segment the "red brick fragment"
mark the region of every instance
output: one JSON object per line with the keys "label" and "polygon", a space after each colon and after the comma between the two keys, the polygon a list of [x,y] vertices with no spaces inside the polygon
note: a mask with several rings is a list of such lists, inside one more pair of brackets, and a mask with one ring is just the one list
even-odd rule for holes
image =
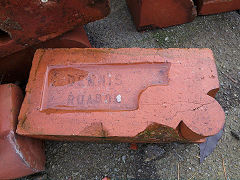
{"label": "red brick fragment", "polygon": [[206,137],[218,133],[222,128],[225,120],[224,113],[221,107],[213,97],[219,89],[218,77],[212,52],[208,49],[141,49],[58,49],[38,50],[34,58],[29,80],[26,90],[26,96],[20,112],[18,128],[17,132],[24,135],[42,138],[64,140],[82,140],[93,141],[112,140],[126,142],[158,142],[181,141],[199,142]]}
{"label": "red brick fragment", "polygon": [[32,60],[36,49],[41,48],[87,48],[91,47],[91,46],[85,31],[83,27],[81,26],[82,27],[78,27],[73,30],[63,34],[63,35],[58,37],[28,48],[0,59],[0,79],[1,79],[3,83],[9,83],[18,81],[23,82],[27,82],[27,81],[32,63]]}
{"label": "red brick fragment", "polygon": [[128,6],[131,13],[136,26],[139,31],[148,29],[157,28],[162,28],[177,25],[182,24],[193,21],[195,19],[196,15],[196,10],[194,7],[193,1],[191,0],[126,0]]}
{"label": "red brick fragment", "polygon": [[197,2],[197,6],[198,14],[200,15],[204,15],[215,14],[224,12],[237,10],[240,9],[240,0],[196,0]]}
{"label": "red brick fragment", "polygon": [[130,145],[130,149],[133,150],[137,150],[138,149],[138,145],[135,143],[131,143]]}
{"label": "red brick fragment", "polygon": [[30,46],[34,45],[56,37],[68,31],[73,29],[77,26],[86,24],[93,21],[103,18],[109,14],[110,10],[109,4],[109,0],[71,0],[71,2],[68,0],[60,0],[62,1],[50,0],[46,1],[40,0],[23,0],[19,1],[13,0],[1,0],[0,5],[0,57],[6,56]]}
{"label": "red brick fragment", "polygon": [[12,179],[17,178],[38,172],[44,170],[45,158],[44,152],[43,145],[41,141],[26,137],[22,137],[15,134],[15,129],[16,131],[18,113],[19,113],[23,97],[22,91],[16,85],[10,84],[0,85],[0,179]]}

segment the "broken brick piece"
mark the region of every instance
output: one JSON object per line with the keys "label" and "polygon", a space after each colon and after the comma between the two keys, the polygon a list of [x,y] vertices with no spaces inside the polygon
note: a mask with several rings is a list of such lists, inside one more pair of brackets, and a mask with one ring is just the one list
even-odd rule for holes
{"label": "broken brick piece", "polygon": [[130,145],[130,149],[133,150],[137,150],[138,149],[138,145],[135,143],[131,143]]}
{"label": "broken brick piece", "polygon": [[31,46],[59,36],[68,31],[73,29],[77,26],[83,25],[96,20],[103,18],[109,14],[110,10],[109,4],[109,0],[71,0],[71,4],[68,0],[46,0],[48,1],[40,0],[24,0],[20,1],[10,0],[1,0],[0,5],[0,57],[3,57]]}
{"label": "broken brick piece", "polygon": [[193,21],[195,19],[196,15],[196,10],[194,7],[193,1],[191,0],[126,0],[129,9],[131,13],[136,26],[139,31],[148,29],[157,28],[162,28],[177,25],[182,24]]}
{"label": "broken brick piece", "polygon": [[204,15],[215,14],[223,12],[232,11],[240,9],[240,0],[196,0],[197,4],[197,8],[199,16],[200,15]]}
{"label": "broken brick piece", "polygon": [[0,179],[10,179],[17,178],[38,172],[44,170],[45,158],[44,152],[43,145],[41,141],[26,137],[22,137],[15,134],[17,123],[17,119],[20,109],[23,98],[23,95],[21,89],[15,85],[11,84],[7,84],[3,85],[0,85]]}
{"label": "broken brick piece", "polygon": [[82,140],[93,141],[112,140],[126,142],[158,142],[181,141],[200,142],[206,137],[216,134],[222,129],[225,119],[223,110],[214,97],[219,88],[218,78],[214,58],[211,50],[207,49],[141,49],[137,48],[129,49],[87,49],[58,49],[38,50],[35,55],[26,92],[26,96],[20,113],[17,133],[24,135],[47,139],[66,140]]}
{"label": "broken brick piece", "polygon": [[61,36],[33,46],[5,57],[4,58],[0,58],[0,78],[2,83],[9,83],[18,81],[21,82],[27,82],[27,81],[32,63],[32,60],[36,49],[41,48],[87,48],[91,47],[91,46],[86,33],[83,27],[81,26],[80,26],[71,31],[65,33]]}

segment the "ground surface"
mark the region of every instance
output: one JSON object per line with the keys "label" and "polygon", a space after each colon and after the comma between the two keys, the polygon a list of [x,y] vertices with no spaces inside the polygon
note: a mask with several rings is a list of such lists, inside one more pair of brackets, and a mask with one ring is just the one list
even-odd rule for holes
{"label": "ground surface", "polygon": [[[178,164],[180,179],[225,179],[223,167],[223,159],[228,179],[240,179],[240,141],[235,138],[231,135],[231,131],[240,132],[240,42],[240,15],[236,12],[225,13],[216,15],[201,17],[197,17],[194,22],[183,25],[141,33],[136,31],[124,0],[111,0],[112,12],[107,18],[87,25],[86,28],[91,43],[94,47],[117,48],[137,47],[150,48],[168,48],[172,47],[187,48],[211,48],[214,52],[215,57],[218,70],[221,89],[217,96],[217,99],[223,107],[226,113],[226,128],[223,136],[214,152],[201,164],[199,162],[199,149],[198,145],[190,144],[192,145],[174,143],[163,145],[158,145],[142,144],[137,151],[129,150],[129,144],[104,144],[73,142],[60,142],[46,141],[46,152],[47,160],[45,173],[39,175],[45,179],[62,180],[85,179],[101,179],[105,176],[115,179],[178,179]],[[26,178],[29,179],[36,179],[36,176]]]}

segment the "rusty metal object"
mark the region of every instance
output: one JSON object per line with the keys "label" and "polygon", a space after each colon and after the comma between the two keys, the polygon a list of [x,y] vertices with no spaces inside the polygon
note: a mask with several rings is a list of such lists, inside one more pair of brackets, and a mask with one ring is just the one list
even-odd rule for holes
{"label": "rusty metal object", "polygon": [[41,141],[34,139],[20,136],[15,133],[18,121],[17,119],[20,109],[23,98],[23,95],[21,89],[15,85],[11,84],[7,84],[3,85],[0,85],[0,179],[13,179],[32,174],[44,170],[45,160],[43,145]]}
{"label": "rusty metal object", "polygon": [[224,12],[237,10],[240,9],[240,0],[196,0],[197,4],[197,8],[199,16],[200,15],[204,15],[215,14]]}
{"label": "rusty metal object", "polygon": [[73,30],[63,34],[63,35],[47,41],[30,47],[0,59],[0,81],[3,83],[10,83],[18,81],[21,82],[27,83],[28,78],[30,70],[32,64],[32,60],[36,49],[41,48],[87,48],[91,47],[91,46],[85,31],[83,27],[81,26],[79,27],[78,27]]}
{"label": "rusty metal object", "polygon": [[19,1],[13,0],[0,0],[0,5],[0,57],[3,57],[35,44],[54,38],[74,28],[78,25],[82,25],[87,23],[93,21],[100,19],[108,15],[110,11],[109,3],[108,0],[60,0],[49,0],[45,1],[37,0],[23,0]]}
{"label": "rusty metal object", "polygon": [[34,58],[29,80],[26,90],[26,96],[20,112],[17,132],[23,135],[49,139],[98,141],[107,140],[112,140],[126,142],[169,142],[173,141],[192,142],[198,142],[203,141],[205,137],[218,133],[222,128],[225,120],[224,111],[214,98],[219,86],[215,62],[211,50],[204,49],[107,49],[58,49],[38,50]]}

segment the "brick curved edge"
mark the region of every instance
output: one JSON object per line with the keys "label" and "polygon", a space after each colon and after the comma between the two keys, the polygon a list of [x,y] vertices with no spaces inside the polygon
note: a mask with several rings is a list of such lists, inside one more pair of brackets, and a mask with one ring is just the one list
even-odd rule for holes
{"label": "brick curved edge", "polygon": [[[219,88],[218,76],[212,51],[208,49],[147,49],[134,48],[130,49],[60,49],[38,50],[35,55],[28,85],[27,84],[26,95],[19,117],[18,133],[24,135],[50,139],[87,140],[111,140],[139,142],[164,142],[166,138],[168,141],[182,141],[197,142],[220,131],[225,121],[224,113],[221,107],[214,98],[216,92]],[[78,65],[87,65],[92,64],[98,66],[106,65],[119,66],[119,64],[146,64],[159,63],[164,65],[171,64],[168,74],[169,84],[151,85],[142,90],[138,99],[138,105],[136,109],[126,110],[95,110],[67,109],[66,104],[59,104],[62,110],[46,111],[41,111],[43,99],[43,94],[47,93],[44,83],[48,74],[46,71],[49,65],[58,67]],[[67,84],[61,97],[63,99],[59,102],[65,102],[69,89],[67,88],[75,87],[71,83],[69,87]],[[128,94],[122,94],[122,98],[128,97]],[[125,83],[124,86],[129,87],[133,85]],[[166,135],[172,132],[172,138]],[[115,91],[119,90],[116,86]]]}
{"label": "brick curved edge", "polygon": [[17,124],[17,119],[20,109],[23,98],[23,95],[21,89],[15,85],[11,84],[4,85],[0,85],[0,160],[0,179],[13,179],[39,172],[44,170],[45,160],[44,150],[42,142],[39,140],[34,139],[17,135],[15,132]]}
{"label": "brick curved edge", "polygon": [[[225,114],[222,108],[219,104],[219,103],[214,100],[210,102],[199,107],[195,108],[192,110],[193,112],[187,114],[187,118],[191,119],[193,121],[183,121],[180,125],[180,133],[183,138],[192,141],[203,139],[206,137],[215,135],[216,134],[223,128],[225,121]],[[197,119],[193,119],[196,118],[197,116]]]}

